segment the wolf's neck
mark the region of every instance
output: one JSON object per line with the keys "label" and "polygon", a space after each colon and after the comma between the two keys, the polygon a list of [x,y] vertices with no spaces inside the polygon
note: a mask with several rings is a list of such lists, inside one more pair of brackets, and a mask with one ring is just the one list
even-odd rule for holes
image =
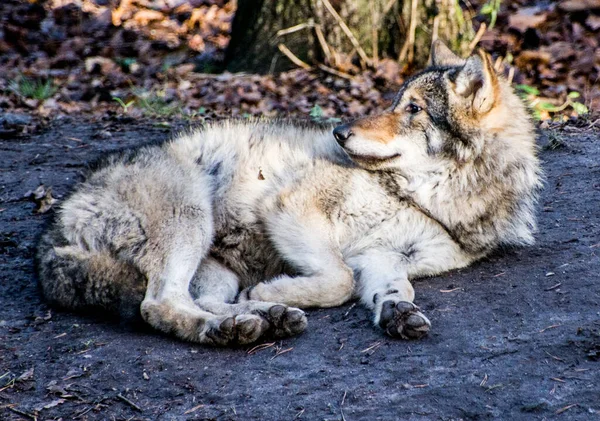
{"label": "wolf's neck", "polygon": [[519,159],[507,161],[480,158],[472,162],[451,168],[439,173],[433,174],[425,180],[410,180],[406,192],[410,199],[429,216],[439,222],[465,251],[477,256],[484,255],[500,245],[519,245],[530,244],[533,240],[532,233],[536,227],[533,209],[538,183],[537,165],[535,160]]}

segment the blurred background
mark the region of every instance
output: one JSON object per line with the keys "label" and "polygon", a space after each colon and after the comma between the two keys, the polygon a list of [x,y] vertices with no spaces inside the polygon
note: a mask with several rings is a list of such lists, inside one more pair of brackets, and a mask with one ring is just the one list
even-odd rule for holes
{"label": "blurred background", "polygon": [[253,115],[311,117],[318,120],[360,116],[386,107],[404,78],[426,65],[432,39],[442,39],[457,53],[466,57],[481,47],[491,54],[497,70],[510,79],[529,105],[536,118],[560,120],[579,118],[600,107],[600,0],[471,0],[58,0],[3,0],[0,4],[0,111],[34,114],[46,117],[77,113],[96,115],[111,113],[132,116],[207,118]]}

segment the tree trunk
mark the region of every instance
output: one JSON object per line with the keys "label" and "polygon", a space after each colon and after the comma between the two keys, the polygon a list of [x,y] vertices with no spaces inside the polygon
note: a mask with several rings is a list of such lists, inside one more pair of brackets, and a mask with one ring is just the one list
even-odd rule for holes
{"label": "tree trunk", "polygon": [[461,52],[465,40],[470,41],[473,35],[470,20],[464,18],[456,0],[244,0],[238,0],[238,7],[232,26],[231,40],[225,58],[226,70],[265,73],[282,71],[299,66],[321,64],[344,71],[376,65],[379,59],[385,57],[400,60],[401,64],[422,65],[427,60],[432,37],[438,37],[448,42],[456,51]]}

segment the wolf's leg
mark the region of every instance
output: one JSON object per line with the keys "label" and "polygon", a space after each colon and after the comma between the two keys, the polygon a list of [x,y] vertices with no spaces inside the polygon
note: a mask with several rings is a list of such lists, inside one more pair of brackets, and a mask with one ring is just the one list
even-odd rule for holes
{"label": "wolf's leg", "polygon": [[221,316],[257,315],[265,320],[265,332],[278,337],[286,337],[300,333],[306,328],[307,322],[306,317],[301,310],[276,303],[259,301],[247,301],[240,303],[233,303],[239,291],[239,278],[235,273],[212,257],[207,257],[202,263],[190,286],[190,291],[195,300],[196,305],[202,309]]}
{"label": "wolf's leg", "polygon": [[334,229],[319,210],[306,210],[299,215],[293,211],[281,212],[266,219],[271,239],[284,259],[291,264],[302,275],[294,277],[283,275],[244,290],[240,295],[240,301],[255,300],[278,302],[297,307],[331,307],[341,305],[352,297],[354,286],[352,270],[344,263],[339,247],[334,239]]}
{"label": "wolf's leg", "polygon": [[[208,248],[211,234],[198,227],[212,228],[212,224],[208,221],[196,218],[186,221],[179,218],[176,232],[161,237],[172,239],[174,244],[166,248],[164,243],[156,247],[149,247],[150,250],[160,250],[154,257],[151,252],[145,259],[156,261],[160,259],[161,263],[157,271],[151,271],[145,298],[141,306],[142,317],[151,325],[162,332],[173,333],[182,339],[219,346],[251,343],[257,340],[268,329],[268,324],[260,315],[250,314],[215,314],[196,305],[189,291],[190,282],[200,265],[201,269],[205,263],[201,261]],[[165,249],[172,250],[163,259]],[[152,264],[141,264],[149,268]],[[211,264],[209,259],[206,263]]]}
{"label": "wolf's leg", "polygon": [[390,336],[408,339],[416,339],[426,335],[432,325],[427,317],[420,312],[418,307],[413,304],[414,296],[414,290],[407,276],[407,263],[404,258],[396,253],[381,251],[372,251],[351,259],[348,262],[357,274],[358,289],[361,301],[366,307],[374,310],[374,323],[379,326]]}

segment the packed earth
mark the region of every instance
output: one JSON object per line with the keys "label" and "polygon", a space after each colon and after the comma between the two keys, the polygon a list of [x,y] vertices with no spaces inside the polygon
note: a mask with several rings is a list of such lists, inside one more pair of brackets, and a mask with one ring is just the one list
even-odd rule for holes
{"label": "packed earth", "polygon": [[[474,26],[490,25],[477,44],[490,53],[499,71],[510,77],[536,117],[549,120],[539,123],[538,144],[546,181],[538,206],[539,228],[534,246],[499,251],[468,268],[415,282],[416,302],[433,322],[430,334],[419,342],[390,339],[372,325],[369,312],[354,302],[335,309],[308,310],[308,330],[297,337],[233,349],[209,348],[163,336],[145,325],[123,324],[102,314],[76,314],[47,307],[40,293],[34,270],[35,244],[45,225],[91,161],[111,151],[169,139],[177,133],[223,117],[291,117],[333,122],[371,114],[388,106],[403,80],[415,71],[385,56],[372,68],[336,75],[314,68],[296,68],[274,75],[229,73],[220,69],[229,40],[236,0],[4,0],[0,2],[0,328],[0,420],[236,420],[240,421],[319,420],[600,420],[600,118],[600,0],[504,0],[494,25],[477,13]],[[477,10],[492,1],[476,0],[462,3]]]}
{"label": "packed earth", "polygon": [[600,418],[600,215],[600,133],[592,122],[553,124],[539,132],[540,153],[545,173],[545,186],[539,205],[539,230],[535,246],[502,251],[466,269],[415,282],[417,301],[434,325],[429,336],[419,342],[390,339],[371,325],[368,312],[354,302],[334,309],[308,311],[308,331],[297,337],[235,349],[215,349],[182,342],[137,325],[122,325],[99,314],[79,315],[48,308],[43,302],[35,279],[33,261],[36,239],[57,205],[84,171],[86,163],[104,153],[148,141],[159,141],[191,125],[189,121],[171,121],[169,125],[146,119],[113,116],[100,119],[58,119],[25,135],[0,140],[1,168],[0,179],[0,415],[2,420],[275,420],[422,420],[549,419],[588,420]]}

